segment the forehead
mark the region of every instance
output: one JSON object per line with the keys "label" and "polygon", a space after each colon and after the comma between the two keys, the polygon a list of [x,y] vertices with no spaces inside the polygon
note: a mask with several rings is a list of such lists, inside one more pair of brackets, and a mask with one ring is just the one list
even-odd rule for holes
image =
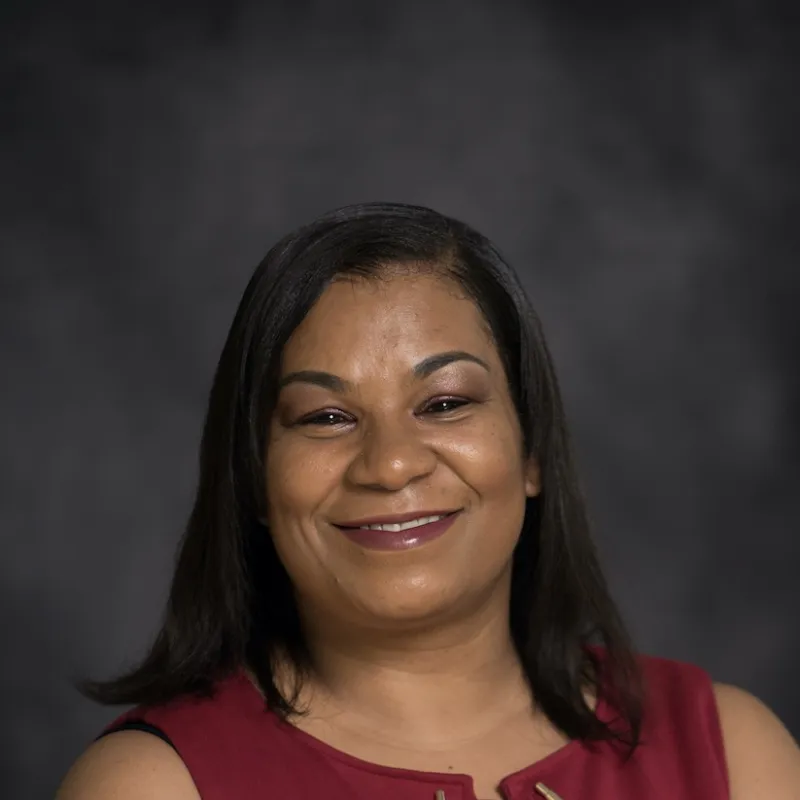
{"label": "forehead", "polygon": [[314,365],[321,368],[323,364],[341,363],[367,357],[418,360],[433,352],[457,349],[492,357],[495,349],[487,323],[475,304],[453,280],[430,274],[391,275],[392,277],[339,279],[328,287],[289,340],[284,351],[284,369],[306,368],[309,361],[320,362]]}

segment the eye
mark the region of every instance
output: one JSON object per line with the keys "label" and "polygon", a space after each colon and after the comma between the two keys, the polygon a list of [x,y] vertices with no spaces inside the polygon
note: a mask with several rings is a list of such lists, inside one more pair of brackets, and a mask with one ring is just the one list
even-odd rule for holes
{"label": "eye", "polygon": [[442,398],[436,398],[428,402],[423,409],[423,413],[431,413],[435,415],[441,415],[451,413],[469,404],[470,401],[463,398],[451,397],[444,397]]}
{"label": "eye", "polygon": [[324,411],[315,412],[300,419],[296,424],[303,426],[310,426],[331,427],[349,423],[351,419],[341,412],[334,410],[322,410]]}

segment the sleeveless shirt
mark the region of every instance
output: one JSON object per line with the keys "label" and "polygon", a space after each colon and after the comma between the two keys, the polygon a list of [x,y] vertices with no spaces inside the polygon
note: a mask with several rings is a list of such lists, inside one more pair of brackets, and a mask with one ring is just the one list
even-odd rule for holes
{"label": "sleeveless shirt", "polygon": [[[216,683],[213,698],[183,697],[157,707],[138,706],[119,716],[100,735],[127,728],[146,729],[170,742],[185,763],[203,800],[438,800],[475,800],[471,776],[413,771],[374,764],[344,753],[283,721],[265,709],[263,698],[242,670]],[[610,742],[592,743],[574,740],[543,759],[503,779],[499,787],[505,800],[536,800],[543,797],[553,800],[728,800],[729,790],[723,742],[711,679],[700,667],[667,659],[640,656],[646,686],[641,744],[627,760],[621,747]],[[606,722],[614,713],[599,702],[595,713]]]}

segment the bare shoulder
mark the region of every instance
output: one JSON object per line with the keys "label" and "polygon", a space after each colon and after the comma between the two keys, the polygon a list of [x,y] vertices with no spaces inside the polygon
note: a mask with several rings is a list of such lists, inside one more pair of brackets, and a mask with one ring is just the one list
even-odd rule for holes
{"label": "bare shoulder", "polygon": [[800,800],[800,749],[785,726],[767,706],[751,694],[739,688],[725,684],[715,684],[714,687],[726,752],[732,800],[755,800],[760,797],[775,800]]}
{"label": "bare shoulder", "polygon": [[75,762],[65,777],[56,795],[56,800],[142,800],[199,800],[200,796],[185,765],[175,751],[168,744],[157,737],[141,731],[121,731],[107,735],[93,743]]}

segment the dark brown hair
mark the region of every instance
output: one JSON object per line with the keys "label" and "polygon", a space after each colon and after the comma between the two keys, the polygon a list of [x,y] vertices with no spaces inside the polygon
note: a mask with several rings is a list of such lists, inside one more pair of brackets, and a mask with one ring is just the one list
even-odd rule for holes
{"label": "dark brown hair", "polygon": [[[426,208],[397,204],[365,204],[339,209],[286,236],[271,249],[256,270],[243,295],[216,370],[200,448],[199,481],[195,502],[180,546],[165,617],[151,650],[136,668],[110,682],[79,681],[81,693],[103,704],[160,704],[185,693],[210,694],[216,681],[246,665],[256,675],[271,711],[283,716],[297,712],[296,697],[282,694],[275,679],[275,655],[286,655],[301,676],[311,668],[289,578],[275,551],[268,531],[259,521],[264,480],[266,434],[286,342],[331,281],[346,274],[379,275],[388,265],[427,264],[456,280],[481,311],[499,349],[523,433],[525,454],[535,456],[541,468],[541,496],[528,500],[521,536],[514,554],[510,622],[513,638],[536,702],[558,728],[575,740],[612,739],[636,747],[642,723],[640,675],[627,635],[600,568],[576,475],[558,382],[538,318],[515,273],[486,238],[468,226]],[[583,696],[587,684],[613,703],[622,725],[608,725],[597,718]]]}

